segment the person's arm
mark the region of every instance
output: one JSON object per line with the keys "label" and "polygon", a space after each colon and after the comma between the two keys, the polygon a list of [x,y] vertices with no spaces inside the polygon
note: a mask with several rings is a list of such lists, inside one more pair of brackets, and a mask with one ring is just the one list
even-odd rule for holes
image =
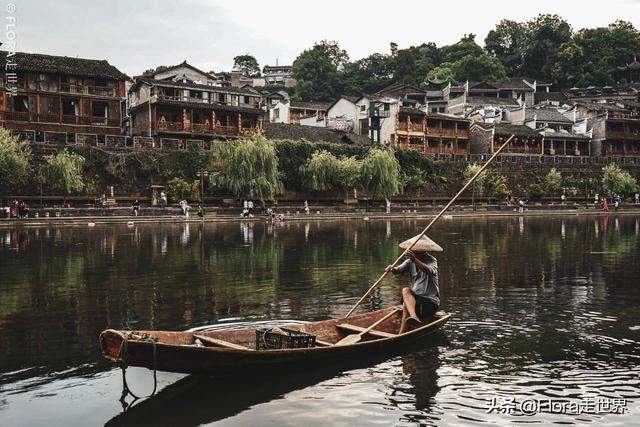
{"label": "person's arm", "polygon": [[409,251],[408,250],[407,255],[411,261],[412,260],[415,264],[417,268],[427,273],[433,274],[434,273],[434,269],[429,265],[425,263],[418,258],[416,256],[414,252],[413,251]]}
{"label": "person's arm", "polygon": [[399,265],[393,268],[390,264],[387,268],[387,271],[396,274],[402,273],[407,268],[411,261],[407,259]]}

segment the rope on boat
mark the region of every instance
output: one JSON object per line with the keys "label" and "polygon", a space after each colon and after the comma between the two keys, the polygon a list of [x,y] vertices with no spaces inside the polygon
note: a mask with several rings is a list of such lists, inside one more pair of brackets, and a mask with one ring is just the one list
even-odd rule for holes
{"label": "rope on boat", "polygon": [[[133,331],[123,337],[118,354],[117,363],[121,366],[123,382],[123,392],[120,400],[125,409],[132,406],[136,401],[142,398],[131,391],[126,378],[126,368],[127,370],[126,356],[129,339],[133,336]],[[157,349],[156,345],[157,339],[149,336],[143,336],[142,339],[136,339],[135,341],[151,342],[153,350],[153,377],[154,383],[152,393],[143,398],[149,398],[155,395],[157,390]],[[125,404],[125,398],[129,395],[133,396],[133,401],[129,404]]]}

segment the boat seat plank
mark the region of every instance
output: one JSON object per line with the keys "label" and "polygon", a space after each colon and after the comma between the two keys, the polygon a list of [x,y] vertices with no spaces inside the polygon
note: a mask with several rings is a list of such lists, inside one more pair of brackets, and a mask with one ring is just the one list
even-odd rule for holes
{"label": "boat seat plank", "polygon": [[205,343],[215,346],[229,348],[239,350],[252,350],[247,347],[237,344],[215,338],[210,337],[202,335],[194,334],[193,337],[198,339]]}
{"label": "boat seat plank", "polygon": [[[358,333],[366,330],[367,328],[354,325],[345,323],[335,325],[340,329],[350,332],[354,332]],[[381,338],[392,338],[398,335],[390,333],[374,329],[370,331],[367,334]]]}

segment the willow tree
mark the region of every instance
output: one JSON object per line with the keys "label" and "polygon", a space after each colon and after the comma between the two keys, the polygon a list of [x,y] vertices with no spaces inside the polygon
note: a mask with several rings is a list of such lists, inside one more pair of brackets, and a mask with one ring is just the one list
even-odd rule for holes
{"label": "willow tree", "polygon": [[386,149],[374,148],[369,151],[362,163],[362,181],[364,189],[368,191],[374,198],[378,196],[383,197],[387,199],[392,196],[400,193],[401,188],[399,179],[400,167],[399,163],[395,157],[393,151]]}
{"label": "willow tree", "polygon": [[354,157],[344,157],[338,158],[326,150],[321,150],[314,153],[307,163],[300,168],[302,174],[305,178],[308,188],[313,191],[329,191],[342,190],[346,191],[357,188],[361,181],[361,176],[362,162]]}
{"label": "willow tree", "polygon": [[335,189],[339,181],[340,161],[337,157],[325,150],[321,150],[314,153],[307,163],[301,166],[300,170],[305,179],[307,188],[313,191],[330,191]]}
{"label": "willow tree", "polygon": [[69,152],[66,149],[58,154],[44,156],[44,162],[41,167],[40,173],[40,177],[44,185],[54,190],[63,192],[65,196],[75,191],[81,191],[85,185],[82,173],[85,162],[85,158],[81,155]]}
{"label": "willow tree", "polygon": [[221,144],[217,146],[215,158],[218,171],[211,175],[211,184],[229,191],[237,197],[247,197],[263,199],[272,199],[283,191],[283,187],[278,172],[278,162],[274,144],[261,136],[240,140],[233,144]]}
{"label": "willow tree", "polygon": [[16,137],[11,135],[7,130],[0,129],[0,194],[15,191],[26,182],[30,172],[30,161],[32,157],[31,149],[27,142],[21,141]]}

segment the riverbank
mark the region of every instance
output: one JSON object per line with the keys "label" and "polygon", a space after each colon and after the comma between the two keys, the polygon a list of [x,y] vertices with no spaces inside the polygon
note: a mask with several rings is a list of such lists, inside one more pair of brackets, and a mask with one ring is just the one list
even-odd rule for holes
{"label": "riverbank", "polygon": [[[265,221],[265,215],[259,213],[251,217],[242,217],[237,209],[208,209],[204,218],[193,215],[186,217],[179,214],[178,208],[149,208],[139,216],[130,215],[130,208],[113,208],[108,210],[109,215],[100,214],[106,209],[92,209],[59,209],[52,215],[18,219],[0,219],[0,227],[63,225],[94,225],[121,223],[159,223],[182,222],[194,223],[203,222],[238,222]],[[337,210],[332,207],[314,207],[308,215],[301,210],[290,207],[283,207],[277,210],[284,215],[285,221],[320,220],[350,220],[413,219],[429,219],[438,213],[444,206],[433,206],[432,207],[406,208],[388,213],[381,211],[360,209],[344,210]],[[570,215],[599,215],[606,214],[599,207],[580,205],[532,205],[519,212],[516,206],[498,205],[480,206],[454,206],[445,216],[449,218],[465,218],[488,217]],[[640,215],[640,205],[625,205],[617,211],[610,209],[608,215]]]}

